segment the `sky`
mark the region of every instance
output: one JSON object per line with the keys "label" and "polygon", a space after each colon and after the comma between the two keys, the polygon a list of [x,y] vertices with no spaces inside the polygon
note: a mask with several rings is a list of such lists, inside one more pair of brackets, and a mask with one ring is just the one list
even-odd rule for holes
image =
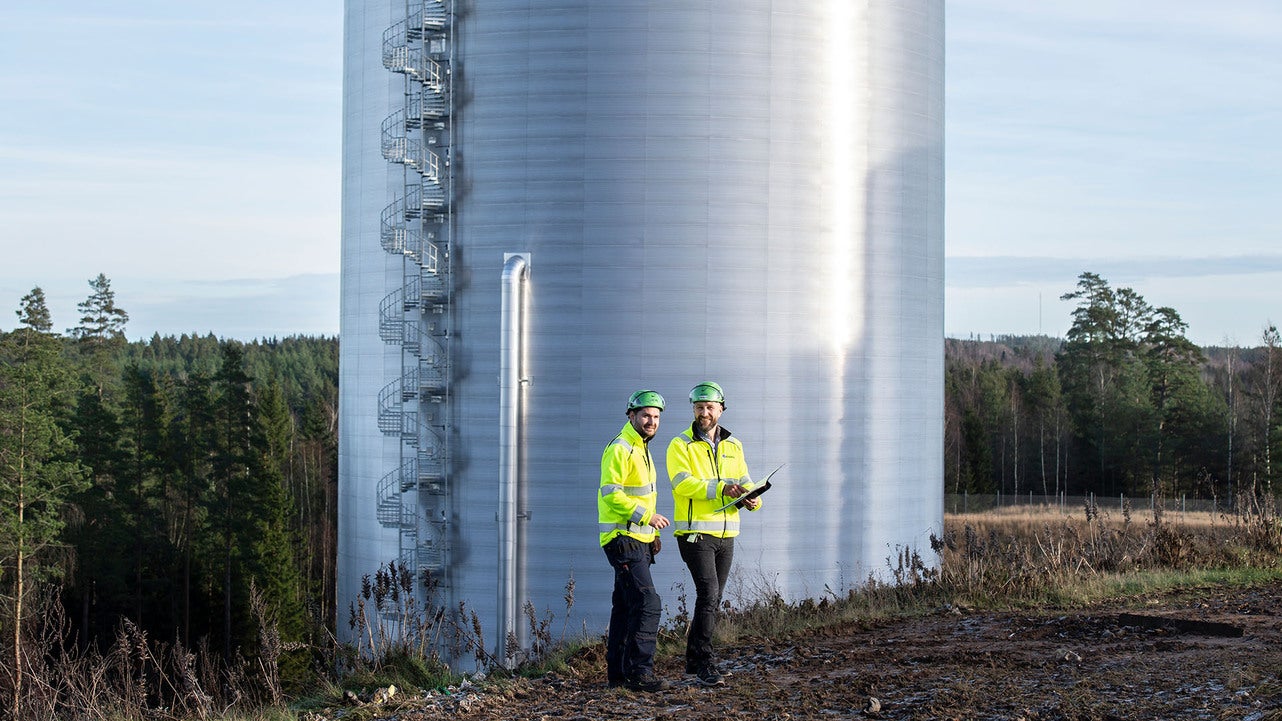
{"label": "sky", "polygon": [[[339,0],[225,0],[214,4],[163,0],[44,0],[0,4],[0,326],[11,329],[20,298],[36,285],[45,289],[57,330],[75,326],[92,277],[104,272],[129,318],[130,339],[189,332],[244,339],[297,334],[337,335],[340,243],[342,4]],[[1282,3],[1271,0],[946,0],[946,335],[963,338],[1013,334],[1064,335],[1071,322],[1072,302],[1059,300],[1087,270],[1140,293],[1150,304],[1177,309],[1198,345],[1257,345],[1263,328],[1282,319]]]}

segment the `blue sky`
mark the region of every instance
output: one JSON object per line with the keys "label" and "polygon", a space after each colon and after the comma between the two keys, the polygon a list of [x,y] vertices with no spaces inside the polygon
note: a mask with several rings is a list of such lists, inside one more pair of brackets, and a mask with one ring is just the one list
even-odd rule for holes
{"label": "blue sky", "polygon": [[[191,331],[240,338],[337,332],[339,233],[342,3],[337,0],[44,2],[4,4],[0,13],[0,259],[0,328],[12,327],[19,298],[37,283],[47,291],[57,328],[74,326],[91,277],[105,272],[130,318],[130,338]],[[1282,323],[1282,140],[1282,4],[1271,0],[1127,0],[947,0],[947,249],[946,332],[953,336],[1066,332],[1072,307],[1059,299],[1086,269],[1180,312],[1195,343],[1254,345],[1267,322]]]}
{"label": "blue sky", "polygon": [[1006,331],[1064,334],[1072,306],[1059,300],[1083,270],[1098,273],[1115,285],[1133,287],[1153,305],[1174,307],[1189,325],[1188,336],[1198,344],[1255,344],[1268,321],[1282,324],[1282,202],[1282,4],[1267,0],[1210,3],[1199,0],[1038,0],[959,0],[947,3],[947,332],[960,337]]}
{"label": "blue sky", "polygon": [[76,305],[89,294],[88,280],[101,272],[110,277],[119,305],[132,315],[126,332],[132,338],[189,331],[244,338],[295,333],[337,333],[338,313],[342,4],[336,0],[221,0],[215,3],[152,1],[110,2],[43,0],[37,3],[5,3],[0,11],[0,152],[0,267],[0,327],[12,327],[19,298],[38,283],[47,293],[57,329],[77,325]]}

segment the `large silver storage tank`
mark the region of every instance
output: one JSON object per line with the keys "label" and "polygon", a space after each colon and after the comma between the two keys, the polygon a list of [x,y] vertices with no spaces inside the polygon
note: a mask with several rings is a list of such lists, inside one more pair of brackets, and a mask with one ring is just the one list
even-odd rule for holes
{"label": "large silver storage tank", "polygon": [[[900,549],[922,549],[943,524],[943,0],[648,0],[346,1],[338,591],[341,609],[358,596],[361,576],[394,559],[441,579],[444,603],[477,611],[492,647],[515,602],[564,616],[566,582],[576,580],[570,630],[605,631],[613,576],[597,544],[596,499],[601,449],[623,425],[625,398],[639,387],[657,389],[670,401],[652,450],[661,467],[667,442],[692,420],[685,394],[699,380],[717,380],[729,396],[723,423],[743,440],[755,478],[786,462],[760,513],[747,515],[729,595],[732,602],[777,592],[789,600],[840,591],[886,573]],[[667,607],[674,610],[681,587],[694,602],[687,573],[674,547],[653,568]],[[526,263],[505,277],[525,282],[504,286],[505,263],[514,252]],[[512,297],[522,312],[509,326],[502,316]],[[660,511],[671,513],[672,497],[660,482]]]}

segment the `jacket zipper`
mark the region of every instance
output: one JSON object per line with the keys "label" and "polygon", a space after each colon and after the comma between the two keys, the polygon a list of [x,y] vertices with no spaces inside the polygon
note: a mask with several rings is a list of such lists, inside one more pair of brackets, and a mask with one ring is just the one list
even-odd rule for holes
{"label": "jacket zipper", "polygon": [[[718,486],[722,480],[720,474],[719,460],[716,453],[710,443],[708,453],[715,472]],[[727,532],[728,520],[728,509],[721,509],[723,520],[723,536]]]}

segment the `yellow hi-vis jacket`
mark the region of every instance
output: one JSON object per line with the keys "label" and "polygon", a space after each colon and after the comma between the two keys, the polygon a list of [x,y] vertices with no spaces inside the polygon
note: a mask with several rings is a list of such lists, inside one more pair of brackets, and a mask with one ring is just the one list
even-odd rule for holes
{"label": "yellow hi-vis jacket", "polygon": [[657,500],[656,470],[647,444],[629,421],[623,429],[604,449],[601,461],[601,479],[598,500],[598,526],[600,534],[600,544],[604,546],[617,536],[626,535],[647,544],[655,539],[656,531],[648,523],[656,512]]}
{"label": "yellow hi-vis jacket", "polygon": [[667,449],[666,464],[671,483],[674,500],[673,532],[677,536],[698,533],[727,538],[737,536],[739,532],[739,511],[734,504],[723,510],[718,509],[733,500],[721,495],[727,485],[738,484],[749,490],[754,487],[748,472],[742,446],[737,438],[733,438],[728,430],[718,427],[718,441],[715,452],[711,443],[697,438],[693,424],[670,442]]}

